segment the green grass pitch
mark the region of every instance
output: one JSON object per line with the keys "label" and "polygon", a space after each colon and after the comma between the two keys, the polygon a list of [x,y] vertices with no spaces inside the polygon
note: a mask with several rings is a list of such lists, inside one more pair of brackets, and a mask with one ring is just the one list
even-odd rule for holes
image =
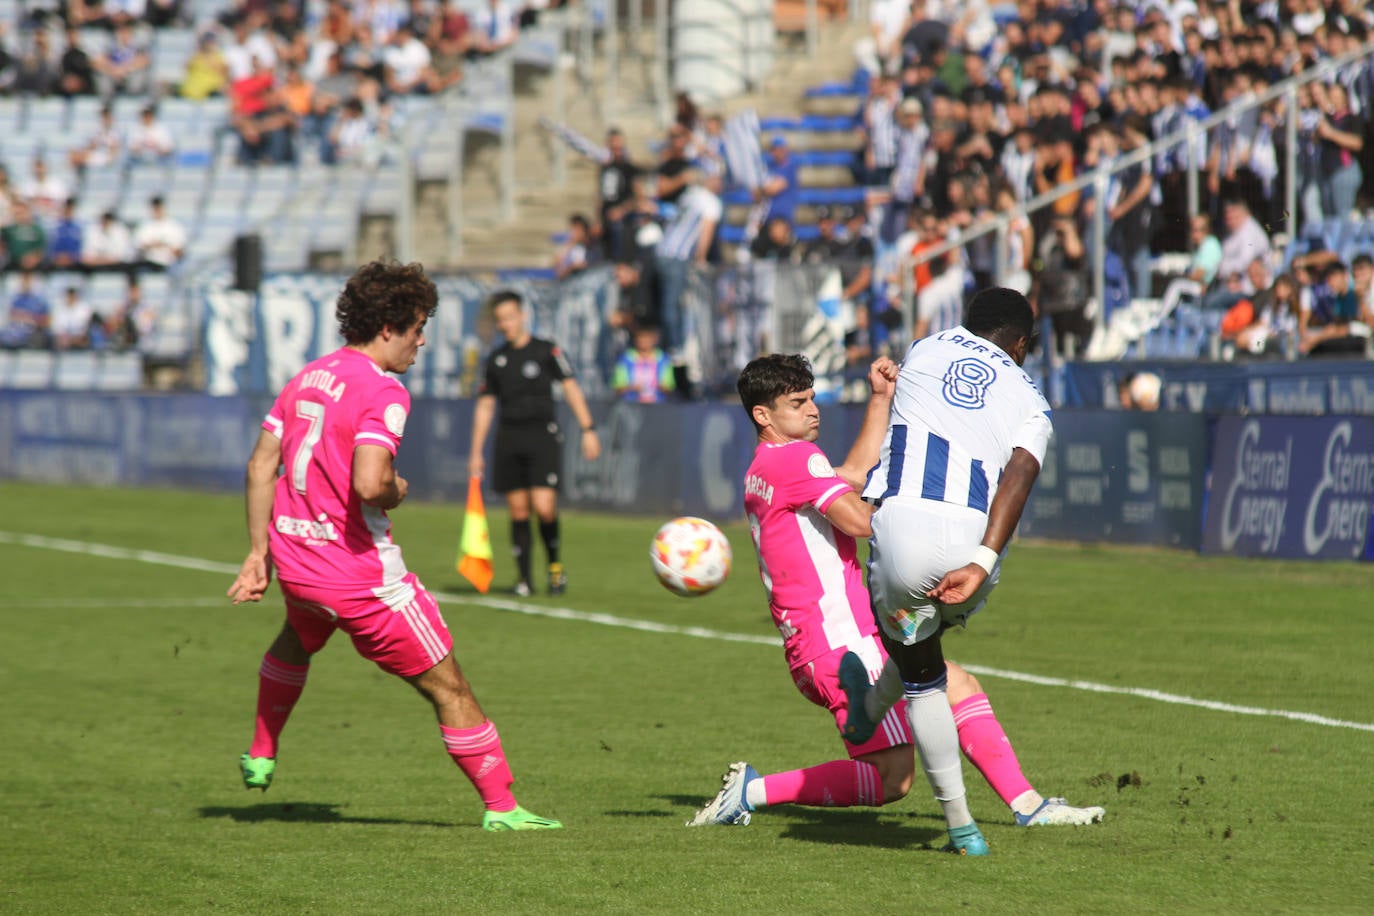
{"label": "green grass pitch", "polygon": [[[1041,685],[986,672],[981,678],[1029,777],[1042,792],[1108,808],[1101,826],[1020,830],[980,776],[966,766],[971,806],[993,850],[986,860],[939,855],[944,825],[922,779],[910,797],[882,810],[784,807],[757,813],[750,827],[687,830],[683,825],[731,760],[747,759],[764,772],[819,763],[843,754],[828,717],[795,694],[777,646],[677,633],[688,626],[764,639],[774,637],[744,526],[728,525],[736,569],[720,591],[695,601],[669,595],[651,577],[646,546],[660,519],[564,515],[569,594],[522,603],[665,625],[659,631],[506,611],[483,602],[452,570],[461,508],[409,503],[392,515],[408,564],[442,600],[464,669],[502,734],[523,805],[566,822],[559,833],[483,834],[477,797],[444,753],[429,709],[409,688],[362,661],[340,636],[319,656],[284,740],[275,785],[264,795],[243,790],[236,764],[250,737],[258,662],[282,618],[275,588],[262,606],[232,607],[222,597],[245,548],[240,498],[176,492],[1,484],[0,715],[0,913],[566,912],[895,913],[1367,913],[1374,904],[1374,793],[1369,776],[1374,753],[1374,567],[1223,560],[1165,551],[1028,543],[1014,547],[995,598],[968,630],[947,637],[947,654],[975,668],[1061,679]],[[1061,681],[1150,690],[1224,704],[1216,709],[1066,685]],[[1302,712],[1366,728],[1236,712],[1234,707]],[[506,543],[504,516],[492,513],[493,540]],[[497,586],[511,582],[511,562],[499,555]]]}

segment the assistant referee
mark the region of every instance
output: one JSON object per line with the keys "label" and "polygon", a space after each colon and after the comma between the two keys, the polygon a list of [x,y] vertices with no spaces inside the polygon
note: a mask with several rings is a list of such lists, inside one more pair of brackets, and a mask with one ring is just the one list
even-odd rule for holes
{"label": "assistant referee", "polygon": [[556,421],[552,384],[561,383],[565,399],[581,428],[581,453],[588,462],[599,458],[601,447],[586,400],[566,359],[554,342],[531,336],[520,295],[505,289],[492,294],[486,304],[505,342],[489,355],[474,413],[469,473],[482,477],[486,468],[482,452],[495,415],[497,424],[492,485],[496,491],[505,495],[510,513],[512,550],[519,570],[513,594],[530,596],[532,539],[529,520],[533,508],[548,558],[548,594],[559,595],[566,589],[566,575],[560,559],[557,492],[561,483],[561,452],[564,439]]}

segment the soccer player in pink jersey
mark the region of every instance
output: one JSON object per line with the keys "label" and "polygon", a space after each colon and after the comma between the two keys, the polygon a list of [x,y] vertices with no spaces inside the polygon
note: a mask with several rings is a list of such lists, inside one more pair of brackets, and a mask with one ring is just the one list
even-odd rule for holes
{"label": "soccer player in pink jersey", "polygon": [[[738,384],[739,395],[758,431],[759,445],[745,478],[745,506],[759,559],[760,572],[793,679],[803,696],[830,711],[842,736],[848,721],[848,702],[840,674],[842,665],[860,659],[869,679],[877,678],[887,660],[857,559],[856,538],[870,535],[873,507],[859,498],[868,470],[876,464],[885,435],[898,369],[887,357],[873,362],[868,376],[872,393],[858,437],[841,467],[833,468],[816,443],[821,418],[814,400],[813,375],[803,356],[774,355],[757,358],[742,371]],[[743,761],[730,765],[717,796],[696,813],[689,826],[749,823],[752,811],[764,805],[880,806],[903,798],[912,785],[914,770],[913,734],[904,712],[888,708],[870,737],[857,744],[844,743],[849,759],[763,776]],[[1018,825],[1090,823],[1102,817],[1102,808],[1073,808],[1059,799],[1044,799],[1030,786],[978,680],[953,662],[948,663],[949,697],[964,752],[1013,811]]]}
{"label": "soccer player in pink jersey", "polygon": [[452,639],[435,599],[404,565],[399,547],[392,542],[387,512],[405,500],[408,485],[393,466],[410,410],[410,394],[390,373],[406,373],[425,341],[424,327],[437,306],[437,290],[419,265],[377,261],[363,266],[350,278],[338,300],[336,314],[345,346],[309,364],[284,387],[266,418],[247,468],[246,496],[250,551],[228,593],[235,603],[262,600],[275,568],[286,607],[286,623],[262,659],[254,740],[240,762],[245,787],[266,790],[273,780],[280,734],[304,687],[311,659],[337,629],[346,632],[361,655],[411,684],[434,706],[445,749],[477,790],[486,809],[482,827],[492,831],[559,828],[562,824],[521,809],[511,792],[512,778],[495,725],[485,717],[452,652]]}

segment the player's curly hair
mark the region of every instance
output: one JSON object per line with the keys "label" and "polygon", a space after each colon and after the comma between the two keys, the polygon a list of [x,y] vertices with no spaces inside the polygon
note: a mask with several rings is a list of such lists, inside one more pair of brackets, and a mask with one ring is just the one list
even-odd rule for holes
{"label": "player's curly hair", "polygon": [[755,358],[745,367],[737,380],[737,390],[744,408],[758,431],[760,427],[754,419],[752,411],[755,406],[770,406],[781,396],[795,392],[804,391],[814,386],[814,375],[808,360],[800,354],[772,354]]}
{"label": "player's curly hair", "polygon": [[393,260],[376,260],[362,266],[349,278],[336,303],[336,316],[340,333],[348,344],[364,344],[373,340],[388,326],[399,332],[408,331],[419,319],[422,311],[427,319],[432,316],[437,308],[438,296],[435,284],[429,279],[420,263],[402,264]]}

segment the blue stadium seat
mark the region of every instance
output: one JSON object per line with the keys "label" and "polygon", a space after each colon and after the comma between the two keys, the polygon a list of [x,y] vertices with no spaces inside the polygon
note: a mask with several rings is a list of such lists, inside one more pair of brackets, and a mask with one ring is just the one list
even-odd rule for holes
{"label": "blue stadium seat", "polygon": [[793,158],[802,166],[833,166],[852,167],[858,163],[858,151],[840,150],[804,150],[793,153]]}
{"label": "blue stadium seat", "polygon": [[745,233],[745,227],[740,225],[724,225],[719,228],[718,233],[719,239],[722,243],[737,245],[744,243]]}
{"label": "blue stadium seat", "polygon": [[821,188],[800,188],[798,194],[798,201],[804,205],[817,206],[858,206],[863,204],[865,200],[866,189],[860,186],[853,187]]}
{"label": "blue stadium seat", "polygon": [[9,387],[17,389],[45,389],[51,386],[53,376],[54,362],[53,354],[49,351],[23,350],[15,353],[14,361],[9,380]]}
{"label": "blue stadium seat", "polygon": [[52,383],[57,388],[63,390],[82,391],[95,389],[99,366],[99,355],[91,351],[70,351],[56,354],[55,365]]}
{"label": "blue stadium seat", "polygon": [[142,356],[136,352],[112,353],[102,353],[95,379],[94,387],[100,390],[113,391],[135,391],[140,389],[143,383]]}

